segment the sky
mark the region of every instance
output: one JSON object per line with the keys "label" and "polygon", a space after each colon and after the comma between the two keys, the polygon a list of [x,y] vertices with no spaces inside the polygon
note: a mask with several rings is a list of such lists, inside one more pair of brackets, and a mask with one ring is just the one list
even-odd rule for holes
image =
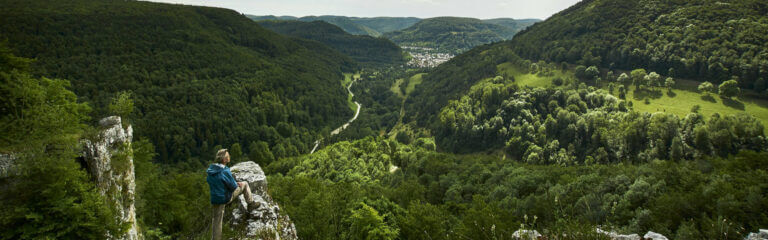
{"label": "sky", "polygon": [[177,3],[190,5],[222,7],[232,9],[242,13],[256,15],[298,16],[319,15],[335,15],[361,17],[391,16],[396,17],[414,17],[425,18],[443,16],[469,17],[482,19],[497,18],[513,18],[517,19],[532,18],[544,19],[578,2],[580,0],[150,0],[156,2]]}

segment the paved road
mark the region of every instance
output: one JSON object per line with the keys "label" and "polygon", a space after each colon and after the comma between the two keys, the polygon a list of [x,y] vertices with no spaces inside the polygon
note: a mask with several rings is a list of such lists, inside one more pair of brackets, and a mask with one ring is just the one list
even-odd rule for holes
{"label": "paved road", "polygon": [[[355,101],[354,103],[357,105],[357,109],[355,115],[347,122],[341,126],[331,132],[330,135],[331,136],[338,134],[343,130],[347,128],[350,124],[356,120],[359,114],[362,107],[362,105]],[[310,154],[314,153],[317,149],[322,140],[322,138],[315,141],[315,145],[311,151]],[[347,88],[348,92],[350,96],[354,97],[354,95],[351,91],[351,87],[352,85],[358,79],[354,79],[349,85]]]}

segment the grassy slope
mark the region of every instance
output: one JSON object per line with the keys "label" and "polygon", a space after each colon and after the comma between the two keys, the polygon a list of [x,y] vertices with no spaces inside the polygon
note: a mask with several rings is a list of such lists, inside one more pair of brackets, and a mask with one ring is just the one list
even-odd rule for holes
{"label": "grassy slope", "polygon": [[[647,91],[634,91],[635,87],[631,85],[630,90],[627,94],[627,99],[633,101],[633,106],[634,110],[644,112],[669,112],[677,115],[683,117],[689,113],[694,105],[701,106],[700,112],[705,116],[710,116],[715,113],[724,114],[736,114],[742,112],[746,112],[761,120],[764,126],[768,126],[768,105],[765,101],[746,98],[733,100],[723,99],[716,95],[711,94],[709,99],[702,94],[694,90],[699,82],[678,80],[678,82],[670,95],[665,88],[656,88],[659,90],[652,93]],[[644,103],[645,96],[649,98],[649,104]],[[615,90],[613,94],[619,94]]]}
{"label": "grassy slope", "polygon": [[[700,112],[705,116],[710,116],[716,112],[722,115],[735,114],[742,112],[746,112],[761,120],[764,126],[768,126],[768,102],[759,99],[743,98],[734,100],[722,99],[718,95],[711,94],[711,98],[707,98],[696,90],[699,82],[690,80],[677,80],[677,84],[673,89],[671,94],[664,88],[657,88],[653,91],[635,91],[635,86],[630,86],[627,94],[626,99],[632,101],[634,110],[640,112],[667,112],[675,114],[681,117],[685,117],[690,112],[694,105],[698,105],[701,107]],[[555,71],[555,75],[551,77],[542,77],[535,74],[523,73],[523,71],[509,63],[502,63],[497,66],[499,73],[505,72],[510,76],[514,77],[519,86],[542,87],[551,86],[553,78],[560,77],[564,79],[574,77],[572,72]],[[649,104],[644,103],[645,97],[649,97]],[[603,83],[601,87],[607,90],[607,83]],[[618,90],[614,89],[613,94],[618,96]]]}
{"label": "grassy slope", "polygon": [[525,73],[526,72],[510,63],[503,63],[496,66],[500,74],[506,72],[510,76],[514,77],[516,83],[521,86],[540,87],[546,87],[552,85],[552,80],[558,77],[564,79],[571,78],[575,77],[571,71],[555,71],[553,76],[543,77],[535,74]]}

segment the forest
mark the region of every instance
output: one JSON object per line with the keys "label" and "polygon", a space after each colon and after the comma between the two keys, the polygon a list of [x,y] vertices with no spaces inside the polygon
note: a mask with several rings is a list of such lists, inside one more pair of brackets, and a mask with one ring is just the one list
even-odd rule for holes
{"label": "forest", "polygon": [[68,79],[72,82],[72,90],[95,110],[90,115],[101,117],[106,114],[109,101],[120,93],[129,93],[135,98],[136,110],[130,117],[139,137],[149,139],[157,150],[159,163],[206,164],[216,146],[239,145],[244,150],[261,142],[267,143],[275,156],[282,157],[309,152],[311,144],[319,133],[345,121],[353,112],[345,107],[346,90],[337,83],[343,79],[341,72],[351,72],[358,68],[352,59],[318,42],[288,38],[265,29],[231,10],[138,2],[81,0],[67,3],[59,1],[25,1],[5,0],[0,15],[0,34],[17,55],[35,59],[30,68],[32,75]]}
{"label": "forest", "polygon": [[351,35],[335,25],[322,21],[307,22],[295,21],[264,20],[258,22],[261,26],[278,33],[290,36],[318,41],[334,49],[358,62],[362,67],[375,68],[385,68],[391,66],[405,63],[406,56],[399,47],[387,39],[368,36]]}
{"label": "forest", "polygon": [[[268,193],[292,221],[300,239],[512,239],[517,230],[535,230],[548,239],[611,239],[596,229],[625,233],[657,232],[671,239],[739,239],[768,225],[768,149],[764,95],[767,4],[754,0],[735,0],[715,4],[704,1],[651,1],[585,0],[535,25],[533,20],[438,18],[418,22],[413,18],[353,18],[334,16],[319,17],[379,29],[400,29],[401,39],[360,36],[329,22],[268,20],[220,8],[115,0],[36,1],[0,0],[0,161],[16,161],[18,167],[0,170],[0,239],[100,239],[125,233],[128,224],[116,221],[117,210],[105,200],[82,162],[83,141],[97,136],[99,118],[120,115],[136,132],[128,151],[135,168],[135,218],[145,239],[210,239],[211,204],[205,169],[218,149],[228,148],[233,164],[252,160],[262,167],[268,180]],[[408,68],[398,45],[406,42],[464,52],[432,69]],[[351,100],[363,105],[359,117],[338,135],[329,133],[352,117]],[[534,24],[508,41],[497,32],[504,26]],[[422,39],[414,28],[439,34],[467,31],[444,40]],[[244,234],[227,222],[223,237],[239,239]],[[684,110],[659,107],[688,104]],[[316,151],[310,154],[314,141],[323,140]]]}
{"label": "forest", "polygon": [[582,1],[538,24],[521,32],[515,39],[504,44],[522,57],[535,61],[564,62],[588,66],[595,65],[605,68],[630,69],[641,68],[678,78],[703,79],[719,84],[737,75],[740,87],[750,89],[764,98],[768,73],[768,38],[768,20],[765,16],[768,11],[768,6],[765,1],[753,0],[743,0],[714,3],[706,0],[682,1],[631,1],[610,0],[606,1]]}

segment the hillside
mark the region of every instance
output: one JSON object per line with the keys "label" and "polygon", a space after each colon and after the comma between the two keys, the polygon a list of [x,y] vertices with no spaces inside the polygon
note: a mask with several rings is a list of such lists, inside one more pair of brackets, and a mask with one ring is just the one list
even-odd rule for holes
{"label": "hillside", "polygon": [[501,18],[497,18],[493,19],[487,19],[481,20],[486,23],[500,25],[511,29],[512,35],[502,36],[506,39],[511,39],[515,34],[536,23],[542,21],[537,19],[523,19]]}
{"label": "hillside", "polygon": [[335,25],[322,21],[305,22],[297,21],[284,21],[266,20],[264,21],[259,21],[258,24],[272,31],[294,37],[303,38],[317,41],[323,43],[340,52],[347,55],[364,66],[371,67],[383,67],[405,63],[403,54],[399,47],[387,39],[368,36],[356,35],[351,35]]}
{"label": "hillside", "polygon": [[381,33],[375,30],[363,25],[356,23],[349,18],[344,16],[306,16],[298,19],[300,21],[308,22],[319,21],[324,21],[330,23],[339,27],[345,31],[351,34],[356,35],[368,35],[376,37],[381,36]]}
{"label": "hillside", "polygon": [[408,28],[394,32],[386,33],[385,36],[399,45],[403,45],[434,48],[444,52],[459,53],[480,45],[504,40],[506,37],[510,37],[514,35],[514,30],[500,25],[485,23],[481,20],[469,18],[445,17],[437,17],[423,20]]}
{"label": "hillside", "polygon": [[737,76],[741,87],[758,91],[765,91],[768,68],[768,3],[760,0],[742,0],[718,2],[702,0],[684,1],[635,1],[605,0],[597,1],[592,0],[581,2],[520,33],[513,41],[506,44],[524,58],[557,62],[565,61],[571,63],[629,70],[636,68],[643,68],[665,75],[719,83]]}
{"label": "hillside", "polygon": [[390,32],[404,29],[409,27],[422,20],[414,17],[376,17],[368,18],[354,17],[350,17],[351,20],[356,23],[365,26],[382,33]]}
{"label": "hillside", "polygon": [[352,60],[336,51],[316,42],[285,37],[265,29],[233,10],[131,1],[42,1],[2,0],[0,12],[0,34],[17,55],[35,59],[30,69],[34,75],[71,80],[72,90],[93,108],[93,120],[110,113],[111,99],[123,92],[135,99],[135,111],[127,117],[135,126],[137,138],[150,140],[156,148],[159,162],[185,162],[199,164],[207,161],[218,146],[236,146],[244,154],[266,152],[277,157],[296,155],[307,151],[318,132],[344,122],[353,113],[346,105],[346,91],[339,83],[343,78],[342,73],[356,70]]}

